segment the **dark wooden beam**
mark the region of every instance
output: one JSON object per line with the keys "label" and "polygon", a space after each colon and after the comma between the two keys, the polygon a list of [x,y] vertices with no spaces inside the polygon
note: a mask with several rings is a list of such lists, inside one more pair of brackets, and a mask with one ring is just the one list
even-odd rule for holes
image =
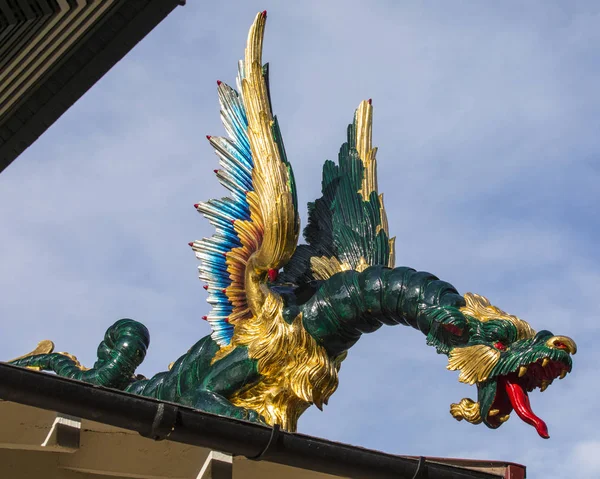
{"label": "dark wooden beam", "polygon": [[4,38],[0,48],[0,173],[54,123],[70,107],[176,7],[186,3],[180,0],[31,0],[24,2],[0,0],[0,37]]}

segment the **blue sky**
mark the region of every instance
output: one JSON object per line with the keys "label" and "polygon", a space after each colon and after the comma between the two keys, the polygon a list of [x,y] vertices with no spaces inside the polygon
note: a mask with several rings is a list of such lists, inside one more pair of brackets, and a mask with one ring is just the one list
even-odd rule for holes
{"label": "blue sky", "polygon": [[299,432],[399,454],[503,459],[527,464],[530,478],[600,477],[597,400],[600,270],[598,249],[600,189],[599,135],[600,5],[594,2],[394,2],[390,1],[208,2],[189,0],[144,40],[0,176],[0,279],[1,355],[5,360],[31,350],[38,340],[48,338],[90,366],[105,329],[120,317],[132,317],[147,324],[153,340],[141,373],[149,375],[162,370],[210,330],[200,318],[209,310],[188,241],[212,235],[210,225],[194,211],[193,203],[225,194],[211,171],[219,165],[204,135],[221,135],[215,80],[233,83],[249,26],[257,10],[269,10],[264,58],[271,63],[272,98],[298,184],[300,205],[319,196],[321,165],[326,158],[335,159],[356,105],[363,99],[374,98],[374,142],[379,148],[379,189],[384,192],[391,233],[397,235],[397,263],[432,272],[464,292],[480,292],[502,308],[529,321],[534,328],[572,336],[580,346],[571,376],[531,395],[533,410],[548,423],[551,439],[545,442],[515,415],[498,430],[456,422],[448,412],[450,403],[475,395],[475,388],[460,384],[420,333],[400,326],[363,337],[342,366],[340,386],[323,413],[311,408],[300,421]]}

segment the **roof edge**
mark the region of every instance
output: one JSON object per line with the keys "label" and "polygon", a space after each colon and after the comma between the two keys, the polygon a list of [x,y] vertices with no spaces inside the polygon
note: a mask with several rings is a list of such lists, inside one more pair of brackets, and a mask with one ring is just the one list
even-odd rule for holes
{"label": "roof edge", "polygon": [[[112,7],[110,11],[101,17],[98,23],[82,36],[75,47],[57,61],[55,66],[43,76],[38,85],[32,88],[14,108],[0,126],[0,173],[10,165],[24,151],[31,145],[117,63],[178,6],[183,6],[186,2],[182,0],[139,0],[140,10],[132,19],[125,20],[120,10],[130,7],[133,2],[121,0]],[[6,128],[10,119],[15,119],[20,126],[10,129]]]}
{"label": "roof edge", "polygon": [[[340,476],[375,479],[427,477],[431,479],[464,479],[469,478],[498,479],[499,475],[469,470],[421,458],[403,457],[295,433],[290,433],[251,423],[214,415],[176,404],[131,394],[6,364],[0,362],[0,398],[19,403],[83,418],[138,432],[143,436],[158,440],[166,439],[243,456]],[[427,475],[415,475],[419,469]]]}

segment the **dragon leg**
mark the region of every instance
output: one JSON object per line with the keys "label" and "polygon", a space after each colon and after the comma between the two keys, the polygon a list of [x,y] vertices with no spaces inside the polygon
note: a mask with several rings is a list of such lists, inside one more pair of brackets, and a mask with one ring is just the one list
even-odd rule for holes
{"label": "dragon leg", "polygon": [[253,385],[260,379],[256,362],[248,358],[246,347],[237,347],[221,359],[214,361],[215,356],[221,347],[208,335],[199,341],[185,354],[175,361],[169,371],[159,373],[149,379],[144,379],[132,382],[125,391],[141,395],[179,403],[214,414],[261,423],[265,423],[264,419],[255,411],[235,406],[227,399]]}
{"label": "dragon leg", "polygon": [[92,369],[84,369],[73,356],[63,353],[37,354],[16,359],[8,363],[19,366],[32,367],[55,372],[57,375],[98,385],[120,389],[125,388],[132,380],[135,370],[144,359],[149,343],[149,333],[145,326],[138,322],[130,319],[121,319],[111,326],[107,331],[103,340],[98,347],[98,358]]}
{"label": "dragon leg", "polygon": [[201,383],[195,388],[191,389],[180,398],[179,402],[207,412],[224,416],[266,424],[266,420],[255,411],[233,405],[228,399],[238,393],[254,385],[260,378],[256,361],[250,359],[246,348],[237,346],[233,351],[223,358],[213,363],[206,373]]}
{"label": "dragon leg", "polygon": [[132,393],[169,401],[177,401],[179,397],[201,382],[208,369],[210,370],[212,359],[220,347],[208,336],[198,341],[190,350],[175,361],[168,371],[160,372],[148,379],[141,379],[130,383],[125,390]]}
{"label": "dragon leg", "polygon": [[362,272],[346,271],[338,273],[323,282],[313,296],[299,307],[304,325],[308,332],[321,343],[332,356],[338,356],[356,343],[362,334],[377,330],[384,324],[392,325],[401,324],[407,325],[424,332],[430,344],[438,344],[437,335],[444,334],[444,328],[437,327],[441,324],[447,328],[460,327],[457,323],[464,322],[464,317],[459,310],[465,303],[464,299],[452,285],[440,280],[430,273],[418,272],[408,267],[400,267],[392,269],[381,266],[372,266]]}

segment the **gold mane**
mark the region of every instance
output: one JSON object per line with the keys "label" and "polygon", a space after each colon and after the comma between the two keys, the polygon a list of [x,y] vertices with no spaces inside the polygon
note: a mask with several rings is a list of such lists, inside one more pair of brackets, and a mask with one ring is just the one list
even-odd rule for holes
{"label": "gold mane", "polygon": [[229,399],[233,405],[254,410],[263,416],[270,425],[279,424],[284,430],[295,432],[300,415],[313,403],[321,409],[338,387],[338,370],[345,355],[332,360],[325,351],[303,327],[301,315],[297,316],[290,324],[283,319],[283,301],[277,293],[269,293],[259,315],[238,323],[231,346],[247,346],[249,357],[258,362],[258,369],[262,377],[259,383]]}
{"label": "gold mane", "polygon": [[466,306],[459,308],[461,312],[482,322],[493,320],[505,320],[510,322],[517,328],[518,334],[518,339],[526,339],[534,337],[536,333],[527,322],[513,315],[507,313],[501,309],[491,304],[489,300],[483,296],[472,293],[467,293],[463,296],[466,302]]}

